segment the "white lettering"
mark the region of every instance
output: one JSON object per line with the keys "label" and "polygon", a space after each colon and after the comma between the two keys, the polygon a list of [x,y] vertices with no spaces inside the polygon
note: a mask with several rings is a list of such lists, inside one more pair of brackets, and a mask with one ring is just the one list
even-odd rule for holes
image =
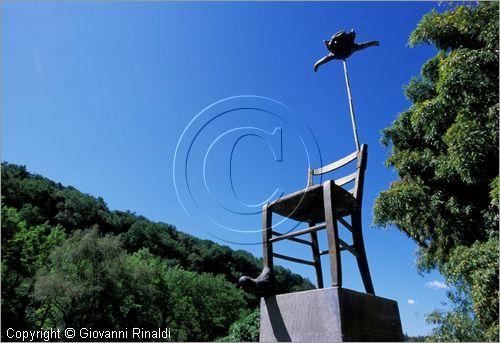
{"label": "white lettering", "polygon": [[32,342],[33,341],[38,341],[42,340],[44,341],[48,341],[52,338],[56,339],[60,339],[60,329],[54,330],[55,329],[45,330],[15,330],[12,328],[8,328],[6,331],[7,338],[11,339],[14,338],[19,340]]}

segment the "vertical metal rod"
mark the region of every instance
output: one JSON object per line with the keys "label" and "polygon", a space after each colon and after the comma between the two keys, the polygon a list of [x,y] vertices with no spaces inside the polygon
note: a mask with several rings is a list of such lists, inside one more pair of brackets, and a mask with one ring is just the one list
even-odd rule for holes
{"label": "vertical metal rod", "polygon": [[[317,278],[317,288],[319,289],[324,287],[322,273],[321,259],[317,234],[317,232],[311,232],[312,253],[313,255],[314,265]],[[317,224],[313,223],[309,223],[309,227],[313,227]]]}
{"label": "vertical metal rod", "polygon": [[272,273],[273,269],[273,252],[272,243],[270,240],[272,237],[272,211],[269,207],[267,203],[263,207],[263,263],[264,267],[268,267]]}
{"label": "vertical metal rod", "polygon": [[325,221],[327,233],[328,247],[330,260],[331,282],[332,287],[342,287],[342,278],[341,257],[339,247],[339,241],[337,221],[335,199],[333,186],[335,181],[329,180],[323,184],[323,198],[325,214]]}
{"label": "vertical metal rod", "polygon": [[351,116],[352,122],[353,132],[357,151],[360,151],[360,146],[358,138],[357,128],[355,118],[354,112],[353,101],[350,88],[350,84],[348,76],[346,61],[344,58],[343,63],[344,71],[349,102]]}

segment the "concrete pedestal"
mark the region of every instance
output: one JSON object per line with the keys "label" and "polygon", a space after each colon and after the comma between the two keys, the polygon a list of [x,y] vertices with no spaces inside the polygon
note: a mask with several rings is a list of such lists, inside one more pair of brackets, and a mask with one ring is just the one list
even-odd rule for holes
{"label": "concrete pedestal", "polygon": [[403,335],[397,303],[391,300],[342,288],[329,288],[278,295],[261,299],[260,342],[299,342],[303,341],[314,342],[376,341],[403,341]]}

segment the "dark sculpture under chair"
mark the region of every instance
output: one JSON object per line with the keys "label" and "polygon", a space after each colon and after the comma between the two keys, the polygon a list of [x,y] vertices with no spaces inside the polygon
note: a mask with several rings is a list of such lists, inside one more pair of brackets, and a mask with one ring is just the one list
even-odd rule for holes
{"label": "dark sculpture under chair", "polygon": [[244,289],[250,292],[259,295],[266,296],[273,295],[275,286],[274,279],[272,271],[269,267],[264,267],[262,273],[258,277],[254,279],[250,277],[246,276],[240,277],[239,281],[239,285]]}

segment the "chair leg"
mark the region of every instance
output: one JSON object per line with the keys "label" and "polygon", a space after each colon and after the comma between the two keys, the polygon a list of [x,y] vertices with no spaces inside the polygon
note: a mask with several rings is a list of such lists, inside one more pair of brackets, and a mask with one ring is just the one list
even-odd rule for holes
{"label": "chair leg", "polygon": [[[319,246],[318,241],[317,232],[312,232],[311,235],[312,251],[317,280],[317,286],[319,289],[324,287],[323,281],[322,272],[321,260],[319,252]],[[309,227],[311,227],[315,225],[315,223],[309,223]]]}
{"label": "chair leg", "polygon": [[375,295],[374,288],[372,282],[368,264],[367,259],[362,232],[361,212],[357,211],[351,215],[353,231],[353,241],[355,250],[358,254],[357,259],[358,265],[362,279],[366,292],[370,294]]}
{"label": "chair leg", "polygon": [[272,212],[267,203],[263,207],[263,230],[262,228],[263,234],[263,261],[264,267],[268,267],[273,272],[273,254],[272,243],[269,241],[272,237]]}
{"label": "chair leg", "polygon": [[325,212],[325,218],[328,241],[328,246],[330,259],[331,279],[332,287],[342,287],[341,255],[339,249],[339,242],[337,221],[335,209],[335,203],[333,185],[332,181],[330,180],[323,183],[324,206]]}

